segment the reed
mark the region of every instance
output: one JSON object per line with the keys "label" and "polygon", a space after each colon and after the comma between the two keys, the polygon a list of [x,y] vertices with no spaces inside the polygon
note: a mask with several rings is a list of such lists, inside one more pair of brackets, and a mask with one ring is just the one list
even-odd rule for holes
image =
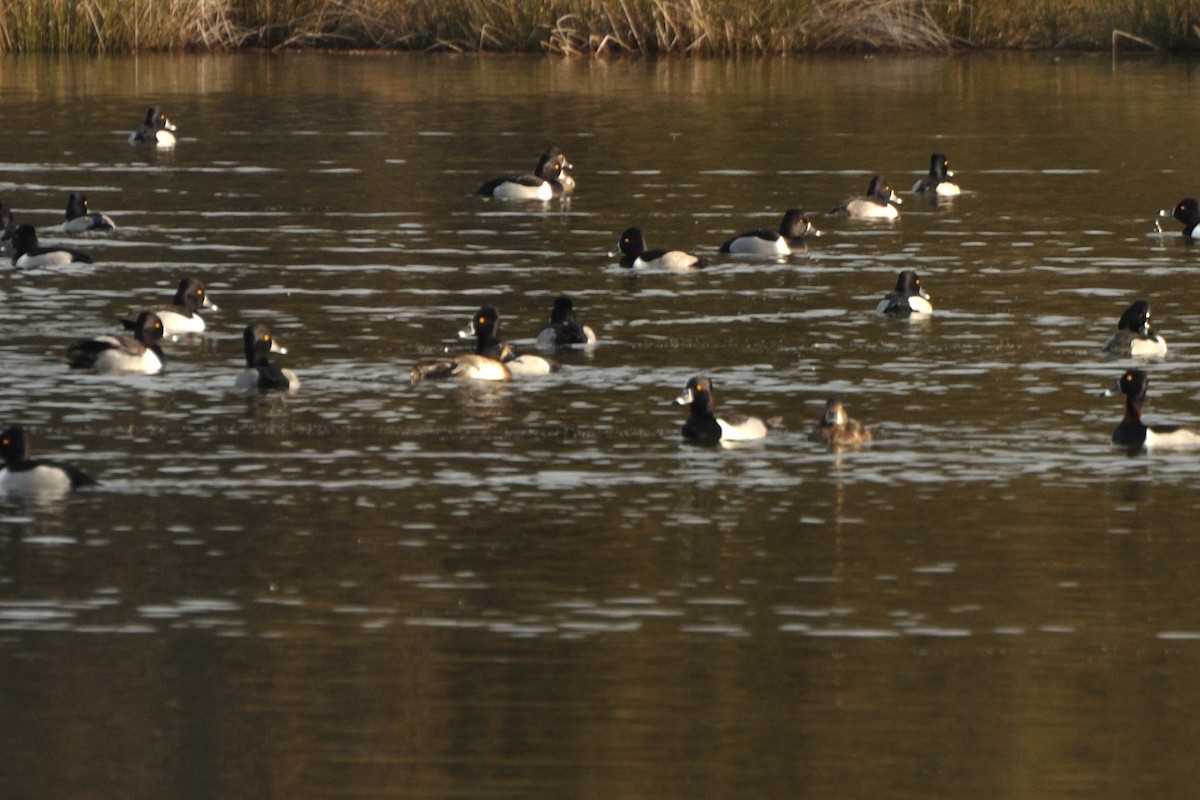
{"label": "reed", "polygon": [[625,52],[714,56],[782,54],[821,51],[889,50],[940,51],[956,47],[1048,49],[1057,48],[1106,49],[1118,42],[1180,51],[1200,49],[1200,12],[1194,0],[653,0],[171,0],[0,0],[0,51],[105,52],[234,48],[437,49],[470,52],[547,52],[571,56]]}

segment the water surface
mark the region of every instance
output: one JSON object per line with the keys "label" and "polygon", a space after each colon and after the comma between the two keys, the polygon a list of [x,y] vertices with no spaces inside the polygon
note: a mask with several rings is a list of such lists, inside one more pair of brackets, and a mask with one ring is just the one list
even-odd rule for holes
{"label": "water surface", "polygon": [[[1194,454],[1125,455],[1108,444],[1121,404],[1098,396],[1133,361],[1102,359],[1099,349],[1132,299],[1147,298],[1171,354],[1149,365],[1154,419],[1200,425],[1194,247],[1152,214],[1197,190],[1189,160],[1198,119],[1194,64],[1087,57],[855,58],[716,61],[242,55],[95,59],[3,58],[0,196],[52,241],[69,191],[83,191],[121,227],[74,242],[97,258],[92,266],[0,274],[0,407],[32,431],[37,454],[71,460],[102,485],[47,507],[8,502],[0,510],[1,771],[7,797],[937,797],[1192,796],[1194,668],[1200,655]],[[549,378],[501,385],[408,382],[412,364],[464,346],[454,336],[480,304],[499,307],[507,337],[529,346],[561,291],[603,339],[594,349],[558,353],[564,369]],[[112,378],[73,373],[55,359],[74,338],[106,331],[138,304],[167,300],[182,275],[200,276],[219,305],[203,338],[169,343],[163,376]],[[720,406],[784,420],[762,445],[715,451],[681,445],[675,396],[696,373],[712,376]],[[897,224],[852,223],[823,213],[879,171],[907,190],[937,150],[949,153],[965,195],[942,205],[907,196]],[[550,142],[569,153],[580,188],[571,200],[530,207],[472,196],[485,178],[529,169]],[[228,391],[241,365],[241,328],[266,319],[304,383],[296,396],[249,398]],[[824,235],[783,263],[718,257],[716,246],[797,206],[810,210]],[[604,255],[629,224],[642,225],[651,244],[705,252],[713,266],[697,274],[629,274]],[[863,451],[828,454],[806,438],[830,393],[877,432]],[[878,319],[871,310],[905,267],[919,270],[938,310],[925,323]],[[124,138],[154,102],[180,125],[181,142],[170,154],[130,149]]]}

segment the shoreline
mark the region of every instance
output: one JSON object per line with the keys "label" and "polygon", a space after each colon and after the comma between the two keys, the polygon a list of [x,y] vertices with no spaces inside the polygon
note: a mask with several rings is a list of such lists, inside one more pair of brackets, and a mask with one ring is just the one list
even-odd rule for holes
{"label": "shoreline", "polygon": [[1189,0],[1131,0],[1117,9],[1104,0],[1065,3],[1060,0],[978,0],[973,3],[914,0],[635,0],[544,0],[531,9],[526,0],[447,0],[436,7],[385,0],[294,0],[285,4],[270,0],[252,4],[223,0],[201,4],[151,4],[146,0],[101,0],[67,5],[58,0],[25,0],[0,19],[0,53],[100,53],[318,50],[343,52],[432,51],[471,53],[549,54],[570,57],[603,57],[623,54],[716,57],[874,52],[948,53],[983,50],[1200,53],[1200,19]]}

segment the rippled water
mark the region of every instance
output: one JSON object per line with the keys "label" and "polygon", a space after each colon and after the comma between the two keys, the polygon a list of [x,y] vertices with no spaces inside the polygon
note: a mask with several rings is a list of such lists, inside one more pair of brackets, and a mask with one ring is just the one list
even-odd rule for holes
{"label": "rippled water", "polygon": [[[1097,353],[1131,300],[1146,297],[1172,351],[1151,370],[1149,417],[1200,425],[1194,249],[1153,213],[1198,190],[1190,160],[1197,120],[1194,64],[1085,57],[872,58],[727,62],[238,55],[125,59],[2,58],[0,196],[52,241],[69,191],[84,191],[120,230],[74,242],[97,258],[93,266],[0,273],[0,407],[33,431],[35,454],[73,461],[102,485],[46,507],[11,502],[0,508],[0,651],[4,796],[747,797],[1191,796],[1196,769],[1173,754],[1191,751],[1200,617],[1194,610],[1195,454],[1128,456],[1108,443],[1121,403],[1098,396],[1129,363]],[[478,305],[497,305],[506,337],[529,346],[561,291],[602,338],[595,348],[559,353],[563,369],[551,377],[493,386],[408,381],[412,364],[443,352]],[[182,275],[202,277],[218,305],[202,338],[169,343],[163,376],[112,378],[72,372],[55,359],[74,338],[106,331],[138,304],[167,300]],[[698,372],[713,377],[719,406],[784,420],[763,444],[717,451],[681,445],[676,394]],[[940,205],[907,196],[897,224],[857,223],[822,213],[880,172],[906,190],[937,149],[949,153],[965,195]],[[529,207],[472,196],[483,179],[528,169],[550,142],[569,153],[580,188],[571,200]],[[297,395],[247,398],[228,390],[241,366],[241,328],[253,319],[268,320],[304,384]],[[790,206],[808,208],[824,235],[783,263],[719,257],[715,247],[740,230],[773,226]],[[629,224],[642,225],[651,244],[705,252],[713,266],[697,274],[630,274],[604,255]],[[806,438],[831,393],[877,432],[871,448],[828,454]],[[919,270],[938,310],[925,323],[879,319],[871,311],[905,267]],[[154,102],[181,126],[174,153],[135,151],[124,138]]]}

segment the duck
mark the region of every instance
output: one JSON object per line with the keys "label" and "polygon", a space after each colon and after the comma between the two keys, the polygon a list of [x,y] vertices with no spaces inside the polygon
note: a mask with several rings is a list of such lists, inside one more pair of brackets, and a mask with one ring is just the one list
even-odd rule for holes
{"label": "duck", "polygon": [[[202,307],[217,311],[217,306],[211,302],[202,281],[191,277],[183,277],[180,282],[170,305],[152,309],[163,323],[163,336],[174,336],[204,332],[206,328],[205,320],[196,312]],[[122,326],[128,330],[135,330],[137,323],[132,319],[121,319]]]}
{"label": "duck", "polygon": [[675,400],[675,404],[690,405],[691,413],[682,428],[683,439],[699,444],[712,445],[763,439],[769,430],[768,423],[756,417],[730,413],[716,415],[711,379],[699,375],[689,379],[682,393]]}
{"label": "duck", "polygon": [[619,263],[623,267],[640,270],[649,269],[685,270],[707,266],[706,262],[700,257],[683,251],[662,249],[648,250],[643,233],[639,227],[630,227],[623,232],[615,248],[608,253],[609,258],[621,253],[622,257]]}
{"label": "duck", "polygon": [[29,439],[24,429],[17,424],[0,432],[0,458],[3,462],[0,472],[0,495],[64,495],[75,489],[95,484],[96,480],[73,466],[48,460],[31,460]]}
{"label": "duck", "polygon": [[934,153],[931,155],[929,172],[915,183],[911,190],[913,194],[927,194],[931,193],[940,198],[944,198],[958,196],[961,192],[960,186],[949,180],[954,174],[949,167],[949,161],[943,153]]}
{"label": "duck", "polygon": [[146,143],[153,143],[157,147],[163,149],[173,148],[176,143],[176,127],[159,107],[154,106],[148,109],[142,127],[130,134],[129,141],[131,145],[138,145]]}
{"label": "duck", "polygon": [[132,373],[155,374],[164,369],[165,357],[158,343],[163,336],[163,325],[156,313],[143,310],[136,320],[134,336],[112,335],[102,335],[77,341],[68,348],[65,359],[71,368],[88,369],[102,373]]}
{"label": "duck", "polygon": [[503,200],[535,200],[546,201],[569,194],[574,190],[575,184],[574,179],[567,175],[567,181],[563,181],[565,170],[571,166],[558,148],[552,147],[541,156],[533,172],[525,175],[504,176],[487,181],[477,189],[476,194]]}
{"label": "duck", "polygon": [[460,354],[442,360],[415,364],[412,368],[410,377],[413,384],[424,380],[457,379],[494,382],[510,381],[512,373],[507,365],[500,360],[498,352],[489,355],[473,352]]}
{"label": "duck", "polygon": [[501,382],[510,380],[513,376],[507,366],[497,359],[479,355],[474,353],[464,353],[445,360],[416,364],[411,371],[411,382],[415,383],[428,379],[458,379]]}
{"label": "duck", "polygon": [[865,196],[852,196],[830,210],[830,215],[864,219],[896,219],[899,215],[898,205],[902,203],[889,182],[879,174],[872,176]]}
{"label": "duck", "polygon": [[924,290],[919,275],[912,269],[899,272],[894,290],[885,295],[876,308],[876,313],[891,316],[903,316],[932,314],[933,308],[930,297]]}
{"label": "duck", "polygon": [[557,181],[561,188],[561,195],[568,196],[574,192],[576,185],[575,178],[567,171],[574,168],[565,155],[557,146],[550,146],[542,157],[548,164],[552,165],[558,169]]}
{"label": "duck", "polygon": [[589,326],[581,324],[576,320],[572,298],[564,294],[555,299],[550,317],[550,323],[538,332],[537,345],[544,348],[562,347],[581,344],[586,345],[595,343],[597,339],[595,332]]}
{"label": "duck", "polygon": [[89,200],[87,196],[71,193],[68,200],[65,214],[66,220],[62,227],[63,231],[69,233],[78,233],[90,231],[111,231],[117,229],[114,221],[108,216],[99,212],[90,212],[89,207]]}
{"label": "duck", "polygon": [[1161,336],[1150,330],[1150,307],[1146,300],[1137,300],[1124,311],[1118,322],[1118,331],[1103,345],[1102,352],[1106,354],[1126,356],[1153,356],[1164,355],[1167,351],[1167,344]]}
{"label": "duck", "polygon": [[1140,419],[1149,383],[1147,374],[1138,368],[1126,371],[1112,388],[1104,392],[1104,396],[1112,396],[1118,393],[1125,394],[1125,415],[1112,434],[1112,444],[1129,449],[1132,453],[1144,449],[1200,449],[1200,432],[1176,425],[1159,425],[1147,426]]}
{"label": "duck", "polygon": [[1171,210],[1160,210],[1158,214],[1159,218],[1173,218],[1182,223],[1184,227],[1182,233],[1184,237],[1190,240],[1200,239],[1200,203],[1194,198],[1188,197],[1180,200]]}
{"label": "duck", "polygon": [[746,232],[723,243],[718,250],[723,253],[774,256],[785,256],[797,251],[802,251],[808,248],[803,237],[808,234],[820,235],[802,210],[794,208],[786,210],[777,231],[762,229]]}
{"label": "duck", "polygon": [[258,322],[246,326],[243,334],[246,369],[235,379],[234,389],[252,392],[264,392],[273,390],[293,392],[299,388],[300,382],[294,371],[269,362],[268,356],[269,352],[286,353],[286,349],[279,346],[264,323]]}
{"label": "duck", "polygon": [[28,224],[19,224],[14,230],[11,238],[13,250],[12,263],[17,268],[28,268],[65,265],[72,263],[92,263],[94,259],[89,255],[76,249],[61,247],[40,247],[35,228]]}
{"label": "duck", "polygon": [[849,417],[841,400],[837,398],[829,398],[822,416],[809,435],[810,441],[822,444],[831,449],[858,446],[872,441],[872,434],[868,428],[856,420]]}
{"label": "duck", "polygon": [[510,344],[503,342],[499,337],[500,317],[498,312],[493,306],[485,306],[476,311],[469,323],[459,333],[459,338],[474,338],[476,342],[476,354],[482,356],[498,360],[509,370],[511,376],[524,376],[545,375],[557,370],[559,366],[556,362],[534,354],[521,354]]}

